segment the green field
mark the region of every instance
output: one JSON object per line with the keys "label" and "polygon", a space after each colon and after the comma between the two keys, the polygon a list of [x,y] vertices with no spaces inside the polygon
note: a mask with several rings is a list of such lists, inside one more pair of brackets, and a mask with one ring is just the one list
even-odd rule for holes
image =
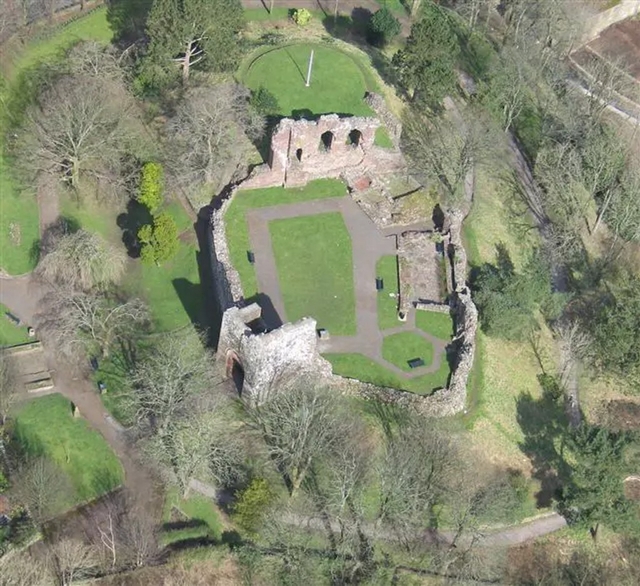
{"label": "green field", "polygon": [[452,318],[448,314],[432,311],[418,310],[415,317],[416,327],[423,331],[443,340],[447,341],[451,339],[453,335],[453,323]]}
{"label": "green field", "polygon": [[381,258],[378,262],[376,268],[376,276],[382,278],[384,289],[378,292],[377,303],[378,325],[381,330],[389,329],[401,325],[397,316],[398,302],[397,298],[390,295],[398,295],[398,274],[397,257],[394,255],[388,255]]}
{"label": "green field", "polygon": [[414,378],[403,378],[388,370],[383,366],[361,354],[325,354],[324,356],[332,365],[335,373],[348,378],[352,378],[380,386],[409,391],[422,395],[429,395],[436,389],[446,387],[450,371],[447,361],[443,360],[438,371]]}
{"label": "green field", "polygon": [[317,320],[319,328],[325,328],[333,335],[352,335],[356,333],[355,302],[351,238],[341,213],[335,212],[271,221],[269,226],[280,286],[288,321],[295,321],[306,316],[312,316]]}
{"label": "green field", "polygon": [[222,523],[212,500],[202,495],[196,494],[187,498],[182,498],[177,489],[170,489],[165,496],[165,500],[163,517],[164,523],[161,539],[164,544],[168,545],[191,540],[206,540],[219,541],[222,534]]}
{"label": "green field", "polygon": [[424,338],[412,332],[403,332],[386,336],[383,340],[382,350],[383,358],[406,372],[412,372],[412,369],[408,366],[408,361],[415,358],[421,358],[427,366],[431,365],[433,361],[434,350],[432,344]]}
{"label": "green field", "polygon": [[[9,127],[9,107],[0,112],[0,267],[10,274],[23,274],[34,268],[36,258],[32,251],[39,238],[39,226],[38,209],[33,190],[23,188],[12,174],[12,164],[7,154],[4,139]],[[2,54],[2,79],[0,79],[0,102],[13,105],[22,104],[28,97],[23,89],[29,85],[24,82],[34,68],[44,63],[55,61],[67,49],[79,40],[90,39],[102,42],[108,42],[112,35],[106,17],[106,9],[98,9],[87,16],[59,28],[50,36],[31,42],[25,47],[16,48],[12,53],[11,47]]]}
{"label": "green field", "polygon": [[324,179],[311,182],[301,188],[286,189],[282,187],[239,191],[234,198],[225,215],[225,228],[231,262],[239,274],[243,291],[245,297],[250,298],[258,293],[258,287],[254,267],[247,261],[247,251],[251,248],[245,213],[250,209],[295,203],[319,199],[345,196],[347,187],[341,181],[333,179]]}
{"label": "green field", "polygon": [[[375,89],[354,57],[339,50],[325,46],[312,44],[296,44],[274,49],[264,53],[253,60],[246,71],[240,73],[241,80],[250,88],[254,90],[264,87],[276,97],[279,107],[278,113],[287,116],[314,116],[327,113],[334,113],[366,116],[374,114],[363,99],[366,91]],[[305,82],[311,50],[315,51],[310,86],[306,87]]]}
{"label": "green field", "polygon": [[112,490],[123,482],[123,472],[118,459],[99,433],[91,429],[85,420],[72,417],[71,403],[59,394],[55,394],[31,400],[15,414],[15,437],[25,452],[31,456],[43,456],[51,459],[68,475],[75,489],[79,502],[85,502]]}
{"label": "green field", "polygon": [[24,325],[17,326],[5,315],[10,310],[5,306],[0,303],[0,347],[12,346],[25,343],[31,341],[27,333],[27,327]]}

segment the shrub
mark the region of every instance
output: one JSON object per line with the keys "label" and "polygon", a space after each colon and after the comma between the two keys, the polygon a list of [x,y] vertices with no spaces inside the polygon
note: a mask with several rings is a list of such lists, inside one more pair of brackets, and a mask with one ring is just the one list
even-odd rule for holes
{"label": "shrub", "polygon": [[141,175],[139,190],[137,196],[137,200],[148,208],[152,214],[161,206],[163,199],[163,171],[162,167],[159,163],[149,162],[143,165]]}
{"label": "shrub", "polygon": [[304,8],[299,9],[295,9],[292,14],[292,18],[295,23],[300,26],[305,26],[311,21],[312,15],[310,11]]}
{"label": "shrub", "polygon": [[250,102],[253,107],[261,114],[266,115],[271,115],[276,114],[279,110],[279,105],[276,96],[267,89],[261,86],[257,91],[252,91]]}
{"label": "shrub", "polygon": [[9,483],[7,479],[1,471],[0,472],[0,493],[2,493],[6,491],[9,487]]}
{"label": "shrub", "polygon": [[243,490],[233,507],[233,514],[235,522],[243,529],[249,533],[255,533],[259,527],[266,507],[272,502],[274,495],[267,481],[263,478],[254,478],[244,491]]}
{"label": "shrub", "polygon": [[388,8],[384,7],[374,13],[370,19],[368,25],[367,38],[370,43],[377,46],[384,46],[397,35],[400,33],[401,27],[399,20],[395,18]]}
{"label": "shrub", "polygon": [[172,217],[166,212],[155,217],[152,224],[143,226],[138,233],[138,238],[142,244],[141,253],[141,259],[144,263],[157,265],[170,259],[177,253],[179,246],[177,225]]}

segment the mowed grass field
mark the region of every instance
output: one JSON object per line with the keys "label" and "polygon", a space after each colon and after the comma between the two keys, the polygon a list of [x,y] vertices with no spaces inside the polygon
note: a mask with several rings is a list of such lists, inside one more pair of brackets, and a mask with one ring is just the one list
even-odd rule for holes
{"label": "mowed grass field", "polygon": [[429,366],[433,363],[434,351],[433,346],[429,341],[417,334],[412,332],[403,332],[387,336],[383,339],[382,354],[384,359],[406,372],[412,371],[407,361],[418,358],[423,360],[425,366]]}
{"label": "mowed grass field", "polygon": [[347,192],[345,184],[338,180],[332,179],[324,179],[310,182],[303,188],[293,188],[275,187],[271,188],[239,191],[235,196],[225,215],[225,229],[231,262],[239,274],[243,291],[245,298],[249,298],[259,293],[254,266],[248,262],[247,251],[251,248],[246,217],[246,212],[253,208],[269,207],[313,200],[344,196]]}
{"label": "mowed grass field", "polygon": [[6,315],[9,310],[6,306],[0,304],[0,348],[3,347],[11,346],[25,343],[30,341],[27,331],[27,326],[23,324],[17,325],[12,322]]}
{"label": "mowed grass field", "polygon": [[119,460],[99,433],[91,429],[83,419],[73,417],[71,403],[59,394],[54,394],[30,401],[15,414],[14,433],[17,440],[27,454],[34,457],[43,456],[50,459],[68,475],[76,492],[77,502],[84,502],[95,498],[112,490],[123,482],[123,472]]}
{"label": "mowed grass field", "polygon": [[48,37],[33,41],[26,46],[4,45],[0,54],[0,101],[9,106],[0,109],[0,268],[12,275],[23,274],[34,268],[36,257],[32,252],[39,239],[39,215],[34,189],[25,188],[15,176],[5,140],[16,114],[16,108],[22,109],[28,98],[28,79],[33,70],[43,64],[56,61],[67,49],[80,40],[93,40],[107,43],[111,38],[112,32],[107,21],[105,8],[101,8],[82,18],[61,27]]}
{"label": "mowed grass field", "polygon": [[306,316],[312,316],[317,320],[319,328],[325,328],[333,335],[352,335],[356,334],[355,300],[351,238],[341,213],[335,212],[270,221],[269,227],[280,286],[288,321],[295,321]]}
{"label": "mowed grass field", "polygon": [[[373,115],[372,111],[364,101],[365,91],[374,89],[353,57],[337,49],[321,45],[301,43],[274,49],[257,57],[239,77],[250,89],[257,90],[262,87],[268,90],[276,97],[279,106],[278,113],[288,117],[334,113],[364,116]],[[314,54],[310,86],[305,85],[309,61],[312,49]]]}
{"label": "mowed grass field", "polygon": [[377,303],[378,327],[383,330],[392,328],[402,324],[397,318],[398,304],[397,296],[399,291],[398,272],[398,265],[397,256],[393,255],[387,255],[380,258],[376,267],[376,276],[383,279],[383,290],[378,292]]}

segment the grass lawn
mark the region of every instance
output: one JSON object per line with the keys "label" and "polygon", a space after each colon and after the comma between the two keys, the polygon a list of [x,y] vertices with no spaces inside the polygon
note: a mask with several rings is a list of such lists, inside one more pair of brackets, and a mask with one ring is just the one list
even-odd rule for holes
{"label": "grass lawn", "polygon": [[86,231],[98,234],[108,241],[117,246],[122,246],[122,232],[116,223],[118,214],[123,210],[117,210],[110,206],[102,204],[92,197],[85,197],[78,200],[68,192],[61,194],[60,201],[61,215],[69,220],[71,224],[75,224]]}
{"label": "grass lawn", "polygon": [[398,367],[407,372],[412,372],[412,369],[408,366],[408,361],[415,358],[421,358],[427,367],[433,363],[433,345],[424,338],[412,332],[402,332],[384,337],[383,341],[382,350],[383,358]]}
{"label": "grass lawn", "polygon": [[258,293],[256,277],[254,267],[247,261],[247,252],[250,248],[249,234],[245,216],[246,211],[253,208],[267,207],[301,202],[311,200],[345,196],[347,187],[341,181],[333,179],[324,179],[310,182],[305,187],[287,189],[280,187],[241,191],[237,193],[225,214],[225,228],[231,261],[239,274],[245,298],[250,298]]}
{"label": "grass lawn", "polygon": [[381,330],[389,329],[402,324],[397,317],[397,298],[391,296],[391,294],[398,295],[398,275],[397,256],[393,255],[388,255],[382,257],[378,262],[376,268],[376,275],[383,279],[384,290],[378,292],[377,303],[378,325]]}
{"label": "grass lawn", "polygon": [[219,516],[212,500],[199,494],[194,494],[186,499],[182,498],[177,489],[173,488],[166,493],[163,518],[164,524],[161,540],[166,545],[191,540],[207,540],[219,541],[222,534],[223,527]]}
{"label": "grass lawn", "polygon": [[443,340],[448,341],[453,337],[453,321],[450,315],[438,312],[421,310],[416,312],[416,326],[423,331]]}
{"label": "grass lawn", "polygon": [[[246,73],[240,75],[244,83],[250,88],[256,90],[263,86],[278,99],[279,113],[285,116],[314,115],[333,113],[367,116],[374,114],[363,99],[368,87],[367,78],[353,57],[339,50],[325,46],[313,44],[296,44],[271,50],[259,56],[250,64]],[[311,49],[315,52],[310,87],[305,87],[305,81]]]}
{"label": "grass lawn", "polygon": [[84,420],[72,416],[71,403],[59,394],[54,394],[30,401],[15,414],[15,434],[19,443],[29,455],[50,457],[70,477],[80,502],[90,500],[112,490],[123,481],[123,471],[116,456],[98,432],[92,430]]}
{"label": "grass lawn", "polygon": [[27,327],[23,325],[17,326],[10,320],[6,317],[6,313],[10,310],[5,306],[0,303],[0,313],[2,314],[0,317],[0,347],[12,346],[25,343],[31,341],[27,333]]}
{"label": "grass lawn", "polygon": [[269,226],[280,286],[288,321],[295,321],[308,315],[316,319],[320,328],[326,328],[332,335],[352,335],[356,333],[355,300],[351,238],[341,214],[335,212],[271,221]]}
{"label": "grass lawn", "polygon": [[383,366],[361,354],[325,354],[324,357],[332,364],[334,373],[348,378],[352,378],[380,386],[409,391],[422,395],[429,395],[436,389],[446,387],[450,371],[447,361],[443,360],[438,371],[410,379],[405,379],[388,370]]}
{"label": "grass lawn", "polygon": [[[5,154],[3,141],[8,127],[8,112],[4,111],[0,118],[0,267],[10,274],[22,274],[32,269],[35,264],[35,257],[30,253],[39,237],[39,223],[37,203],[32,192],[22,189],[18,182],[12,175],[11,162]],[[35,40],[26,46],[17,48],[13,51],[5,46],[2,55],[2,68],[7,85],[0,84],[0,99],[13,104],[23,101],[23,90],[26,76],[31,68],[45,62],[51,62],[58,58],[62,52],[79,40],[88,39],[105,42],[110,40],[112,33],[106,18],[106,9],[98,9],[87,16],[59,28],[51,37]]]}
{"label": "grass lawn", "polygon": [[374,144],[379,147],[384,148],[390,149],[394,147],[394,145],[390,137],[386,128],[381,126],[376,129],[374,139]]}

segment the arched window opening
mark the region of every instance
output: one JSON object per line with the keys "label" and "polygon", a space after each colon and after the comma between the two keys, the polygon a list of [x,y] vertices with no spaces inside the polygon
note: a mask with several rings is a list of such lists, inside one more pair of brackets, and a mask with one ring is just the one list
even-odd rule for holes
{"label": "arched window opening", "polygon": [[321,136],[320,150],[330,151],[331,149],[334,138],[334,134],[330,131],[325,131]]}
{"label": "arched window opening", "polygon": [[358,130],[357,129],[353,129],[349,134],[347,144],[352,145],[350,146],[356,147],[360,145],[362,137],[362,133]]}
{"label": "arched window opening", "polygon": [[302,148],[298,148],[296,151],[296,158],[298,162],[301,162],[302,158],[303,150]]}

